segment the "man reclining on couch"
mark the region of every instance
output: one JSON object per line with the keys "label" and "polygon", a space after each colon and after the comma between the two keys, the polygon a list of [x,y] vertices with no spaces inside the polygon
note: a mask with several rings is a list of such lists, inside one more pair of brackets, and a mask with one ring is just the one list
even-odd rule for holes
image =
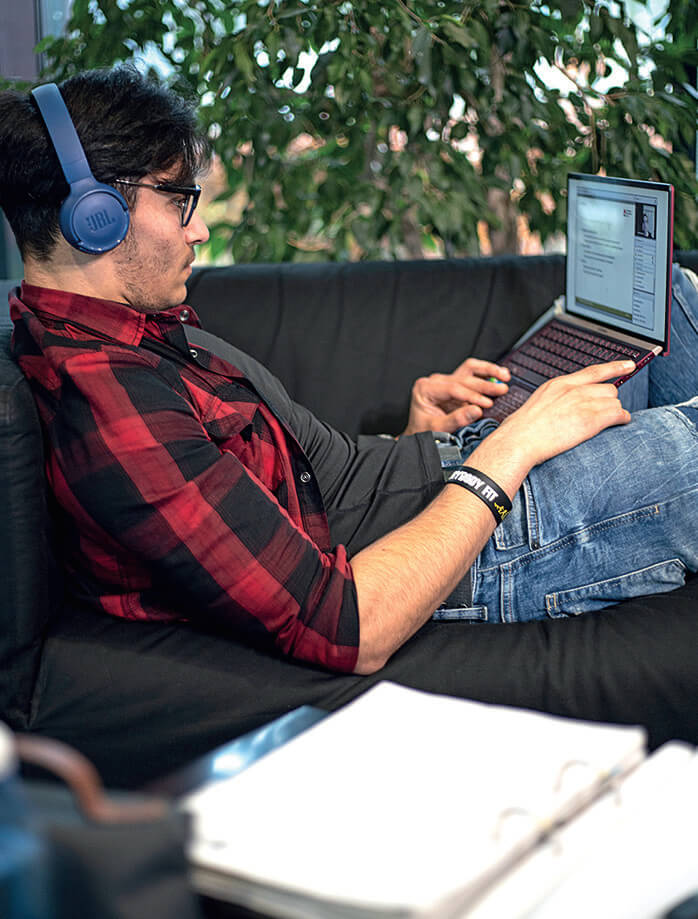
{"label": "man reclining on couch", "polygon": [[[207,229],[195,210],[209,152],[190,105],[127,68],[77,75],[38,96],[0,93],[0,200],[23,255],[25,278],[19,296],[11,296],[15,354],[31,385],[46,434],[48,478],[59,509],[60,542],[73,601],[127,619],[214,623],[234,636],[327,668],[354,673],[375,673],[456,589],[461,616],[505,622],[544,618],[550,610],[597,609],[628,597],[674,589],[698,566],[698,396],[698,296],[678,271],[672,313],[672,352],[626,386],[634,401],[651,409],[629,414],[610,380],[633,369],[627,361],[598,365],[548,382],[500,426],[481,419],[482,410],[506,387],[507,371],[489,362],[467,360],[451,375],[420,379],[413,389],[407,437],[371,440],[360,447],[291,401],[279,383],[254,361],[216,339],[196,338],[196,317],[182,303],[196,246],[207,239]],[[445,487],[434,430],[452,432],[469,471]],[[342,510],[351,506],[363,520],[349,553],[343,542]],[[82,143],[90,169],[80,160],[61,98]],[[467,655],[467,628],[453,633]],[[89,172],[108,187],[95,191]]]}

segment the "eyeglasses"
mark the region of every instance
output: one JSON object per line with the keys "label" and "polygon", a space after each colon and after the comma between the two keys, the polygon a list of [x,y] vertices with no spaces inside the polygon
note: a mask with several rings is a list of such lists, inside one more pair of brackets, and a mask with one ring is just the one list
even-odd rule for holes
{"label": "eyeglasses", "polygon": [[149,188],[159,192],[181,197],[181,200],[172,201],[180,210],[181,227],[186,227],[190,222],[198,203],[201,191],[200,185],[184,186],[165,182],[156,184],[136,182],[124,180],[116,180],[117,183],[135,187]]}

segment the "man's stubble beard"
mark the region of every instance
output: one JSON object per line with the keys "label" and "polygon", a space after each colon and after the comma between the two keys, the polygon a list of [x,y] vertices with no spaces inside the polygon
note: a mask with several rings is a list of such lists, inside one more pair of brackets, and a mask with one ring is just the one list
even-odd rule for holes
{"label": "man's stubble beard", "polygon": [[163,297],[157,290],[158,281],[167,276],[172,269],[173,259],[168,246],[160,249],[153,245],[148,256],[143,255],[143,247],[139,243],[131,226],[125,238],[118,248],[117,266],[125,300],[133,308],[142,313],[157,313],[178,305],[180,301],[176,298],[172,301]]}

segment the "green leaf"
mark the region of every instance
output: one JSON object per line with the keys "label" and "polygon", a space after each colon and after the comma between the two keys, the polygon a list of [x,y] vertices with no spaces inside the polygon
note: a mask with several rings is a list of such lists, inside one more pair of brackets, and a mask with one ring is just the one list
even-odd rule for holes
{"label": "green leaf", "polygon": [[449,39],[464,48],[469,50],[475,46],[475,42],[473,37],[465,27],[452,21],[448,20],[443,24],[443,30]]}
{"label": "green leaf", "polygon": [[432,36],[430,31],[426,26],[422,26],[417,31],[412,44],[412,53],[416,63],[417,69],[417,77],[419,82],[428,86],[432,86]]}
{"label": "green leaf", "polygon": [[233,55],[236,64],[248,84],[253,82],[254,78],[254,65],[242,41],[235,41],[233,44]]}
{"label": "green leaf", "polygon": [[[45,79],[59,79],[85,68],[111,65],[137,48],[165,47],[173,70],[167,81],[214,100],[200,111],[204,130],[216,125],[214,146],[229,176],[230,206],[217,201],[209,255],[236,260],[300,260],[403,257],[418,240],[432,253],[460,255],[477,253],[477,220],[496,221],[486,201],[494,188],[509,194],[516,177],[525,185],[517,207],[543,239],[564,229],[564,197],[567,171],[599,169],[669,181],[676,187],[675,239],[680,246],[694,245],[698,233],[697,182],[688,154],[694,147],[698,103],[684,87],[694,84],[691,68],[698,64],[698,24],[694,0],[669,0],[662,24],[672,39],[641,41],[622,4],[566,0],[516,4],[493,0],[381,3],[226,0],[129,0],[74,0],[68,35],[42,41],[38,51],[46,61]],[[297,62],[304,51],[317,55],[309,88],[300,94],[281,79],[290,69],[296,90],[303,73]],[[578,70],[568,72],[577,82],[548,83],[540,64],[568,66],[575,59]],[[630,76],[599,84],[597,67],[619,63]],[[467,142],[479,159],[477,168],[443,138]],[[535,194],[541,188],[561,204],[546,215]],[[673,152],[651,146],[648,128],[665,139]],[[609,123],[590,143],[591,116]],[[266,67],[258,61],[262,48],[269,54]],[[595,86],[590,88],[583,75],[587,66]],[[166,23],[175,23],[165,42]]]}

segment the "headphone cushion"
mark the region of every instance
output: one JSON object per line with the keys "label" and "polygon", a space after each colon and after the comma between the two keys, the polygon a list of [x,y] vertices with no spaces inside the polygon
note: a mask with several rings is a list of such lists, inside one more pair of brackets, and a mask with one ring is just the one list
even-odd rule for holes
{"label": "headphone cushion", "polygon": [[92,178],[83,180],[73,184],[69,195],[62,204],[59,218],[61,231],[68,242],[81,251],[91,254],[97,254],[114,249],[125,238],[129,225],[129,210],[123,196],[115,189]]}

